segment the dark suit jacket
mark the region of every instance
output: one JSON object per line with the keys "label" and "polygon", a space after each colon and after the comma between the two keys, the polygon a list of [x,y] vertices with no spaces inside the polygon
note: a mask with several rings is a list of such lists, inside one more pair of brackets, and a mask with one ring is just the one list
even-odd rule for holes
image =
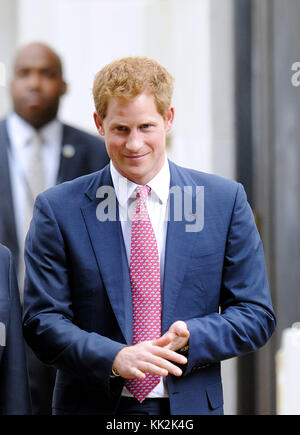
{"label": "dark suit jacket", "polygon": [[22,329],[22,318],[19,294],[12,255],[9,250],[0,244],[0,415],[17,414],[31,414],[31,408],[28,384],[28,378]]}
{"label": "dark suit jacket", "polygon": [[[62,152],[57,179],[57,183],[61,183],[98,170],[104,167],[109,161],[104,142],[99,138],[87,133],[67,125],[63,125],[62,150],[64,145],[73,145],[75,153],[73,157],[65,157]],[[0,121],[0,195],[1,199],[0,204],[0,242],[7,246],[13,254],[15,260],[16,266],[18,265],[19,249],[17,238],[11,186],[8,161],[8,155],[10,144],[7,131],[6,120]]]}
{"label": "dark suit jacket", "polygon": [[[113,186],[108,166],[101,171],[55,187],[37,197],[34,215],[27,239],[25,252],[26,262],[24,333],[29,344],[43,361],[54,365],[59,370],[54,393],[54,413],[88,413],[111,414],[115,412],[123,385],[123,379],[110,377],[113,360],[120,349],[132,341],[132,307],[129,272],[120,221],[99,221],[96,216],[103,199],[98,190],[99,186]],[[221,414],[223,400],[219,361],[259,349],[268,339],[276,326],[271,302],[265,268],[262,244],[243,187],[237,182],[179,167],[170,162],[171,188],[177,185],[180,193],[186,185],[194,189],[184,200],[195,201],[196,186],[204,186],[204,226],[200,232],[186,231],[192,217],[187,213],[181,221],[170,214],[167,233],[164,279],[162,294],[162,332],[164,333],[175,320],[185,320],[190,332],[188,363],[182,377],[167,376],[171,414]]]}

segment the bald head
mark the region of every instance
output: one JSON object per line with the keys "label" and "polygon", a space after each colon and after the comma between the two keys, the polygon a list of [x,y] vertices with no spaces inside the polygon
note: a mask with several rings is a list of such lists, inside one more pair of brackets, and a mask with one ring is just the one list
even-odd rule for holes
{"label": "bald head", "polygon": [[16,71],[20,66],[24,66],[26,63],[26,59],[30,60],[30,64],[34,60],[37,62],[41,63],[42,59],[48,63],[51,63],[52,68],[56,70],[57,74],[63,79],[63,73],[62,62],[59,56],[52,48],[45,44],[40,42],[34,42],[26,45],[20,48],[17,53],[15,57],[14,66],[14,71]]}
{"label": "bald head", "polygon": [[39,42],[35,42],[22,47],[18,52],[15,58],[13,77],[11,83],[11,95],[15,112],[27,122],[37,129],[46,124],[56,117],[61,96],[65,94],[66,90],[66,84],[63,78],[62,63],[60,58],[55,51],[45,44]]}

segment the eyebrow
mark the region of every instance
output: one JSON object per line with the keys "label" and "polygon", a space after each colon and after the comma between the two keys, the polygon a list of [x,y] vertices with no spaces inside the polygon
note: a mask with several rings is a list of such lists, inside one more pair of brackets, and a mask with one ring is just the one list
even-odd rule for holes
{"label": "eyebrow", "polygon": [[[129,126],[126,122],[120,121],[122,120],[118,121],[116,120],[111,122],[110,127],[119,126],[123,126],[127,127]],[[138,124],[138,125],[142,125],[155,124],[155,126],[158,122],[156,120],[152,119],[148,119],[148,120],[143,121]]]}

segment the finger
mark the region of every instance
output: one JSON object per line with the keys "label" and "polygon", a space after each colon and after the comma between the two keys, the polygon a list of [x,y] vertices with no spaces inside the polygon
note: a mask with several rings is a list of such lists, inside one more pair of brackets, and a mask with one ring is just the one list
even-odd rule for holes
{"label": "finger", "polygon": [[172,342],[173,338],[173,334],[172,334],[168,332],[159,338],[160,339],[153,340],[152,344],[156,345],[157,346],[162,346],[160,347],[166,346]]}
{"label": "finger", "polygon": [[152,364],[161,369],[164,369],[168,371],[168,373],[159,373],[160,375],[165,376],[169,373],[177,375],[181,375],[181,371],[178,371],[177,365],[172,364],[171,361],[175,362],[179,364],[185,364],[187,361],[186,357],[164,347],[156,346],[148,342],[147,344],[146,351],[139,352],[137,361],[135,365],[137,367],[144,372],[144,367],[143,363],[148,363]]}
{"label": "finger", "polygon": [[153,348],[153,354],[162,358],[165,360],[172,361],[179,364],[186,364],[187,362],[187,358],[172,350],[165,347],[156,346],[152,346]]}
{"label": "finger", "polygon": [[164,347],[173,351],[176,351],[186,345],[188,340],[189,336],[179,336],[168,332],[163,336],[156,340],[152,342],[152,344],[157,346]]}
{"label": "finger", "polygon": [[167,349],[169,349],[173,351],[179,350],[178,349],[183,346],[179,346],[177,345],[178,339],[177,337],[176,341],[172,339],[165,339],[165,338],[163,339],[157,343],[154,343],[154,345],[155,345],[166,348]]}
{"label": "finger", "polygon": [[143,361],[139,366],[140,370],[145,373],[151,373],[151,374],[160,376],[165,377],[169,374],[168,370],[165,369],[159,366],[154,363],[148,362]]}
{"label": "finger", "polygon": [[145,379],[146,375],[145,375],[144,371],[141,370],[137,368],[132,368],[130,372],[126,378],[129,379],[138,379],[142,380]]}
{"label": "finger", "polygon": [[165,377],[169,375],[170,374],[172,374],[176,376],[180,376],[182,375],[182,371],[181,369],[165,360],[161,359],[157,359],[152,362],[144,362],[138,367],[145,373],[149,373],[154,374]]}
{"label": "finger", "polygon": [[170,362],[170,361],[166,359],[159,356],[153,355],[152,354],[151,361],[148,362],[150,362],[161,368],[166,370],[168,373],[166,373],[166,375],[169,373],[170,373],[178,375],[182,374],[178,371],[178,367]]}
{"label": "finger", "polygon": [[185,322],[181,321],[178,321],[171,325],[170,330],[179,336],[185,337],[189,336],[189,331]]}

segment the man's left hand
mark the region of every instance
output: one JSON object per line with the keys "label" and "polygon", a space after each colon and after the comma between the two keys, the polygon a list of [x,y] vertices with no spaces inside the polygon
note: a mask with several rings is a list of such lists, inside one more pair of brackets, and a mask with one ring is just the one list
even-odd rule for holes
{"label": "man's left hand", "polygon": [[177,321],[172,324],[167,332],[158,339],[151,342],[155,345],[167,348],[174,351],[180,350],[188,344],[190,334],[186,324],[184,321]]}

